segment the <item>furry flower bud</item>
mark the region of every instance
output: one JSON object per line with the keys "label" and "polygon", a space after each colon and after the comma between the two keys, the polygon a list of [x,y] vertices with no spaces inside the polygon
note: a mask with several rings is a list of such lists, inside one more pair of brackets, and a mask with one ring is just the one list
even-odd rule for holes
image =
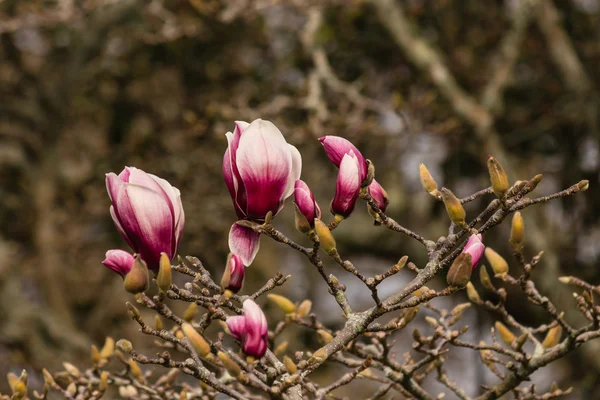
{"label": "furry flower bud", "polygon": [[144,260],[142,260],[139,254],[136,254],[134,260],[131,270],[127,273],[124,279],[124,288],[130,293],[135,294],[143,292],[147,290],[149,285],[149,281],[148,270],[147,266]]}
{"label": "furry flower bud", "polygon": [[453,223],[458,226],[463,227],[466,225],[465,222],[466,214],[464,209],[460,201],[450,190],[446,188],[441,188],[441,195],[448,214]]}
{"label": "furry flower bud", "polygon": [[499,162],[493,157],[489,155],[488,159],[487,164],[491,182],[494,193],[499,197],[503,197],[509,188],[508,178],[503,168]]}

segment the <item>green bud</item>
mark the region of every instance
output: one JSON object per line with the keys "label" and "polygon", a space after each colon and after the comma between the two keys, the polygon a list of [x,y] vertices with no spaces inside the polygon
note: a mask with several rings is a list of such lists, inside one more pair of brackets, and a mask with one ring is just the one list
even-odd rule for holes
{"label": "green bud", "polygon": [[499,197],[503,197],[509,188],[508,178],[503,168],[499,162],[493,157],[489,155],[487,163],[491,182],[494,193]]}
{"label": "green bud", "polygon": [[463,227],[466,225],[465,221],[466,213],[460,201],[450,190],[446,188],[442,188],[441,193],[442,199],[444,203],[448,214],[453,223],[458,226]]}
{"label": "green bud", "polygon": [[148,269],[146,263],[140,257],[137,253],[132,267],[129,273],[127,273],[124,279],[124,288],[130,293],[135,294],[143,292],[147,290],[149,285]]}
{"label": "green bud", "polygon": [[166,292],[170,287],[172,283],[172,278],[171,263],[166,253],[162,252],[160,257],[159,270],[157,278],[157,284],[160,290]]}
{"label": "green bud", "polygon": [[449,270],[447,274],[447,283],[451,286],[455,286],[461,288],[465,287],[470,280],[471,275],[472,271],[472,258],[470,254],[465,252],[460,254],[454,261]]}

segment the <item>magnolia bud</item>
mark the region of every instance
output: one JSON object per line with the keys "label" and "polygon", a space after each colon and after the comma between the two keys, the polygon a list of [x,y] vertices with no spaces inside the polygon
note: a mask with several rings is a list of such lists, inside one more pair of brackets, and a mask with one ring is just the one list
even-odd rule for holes
{"label": "magnolia bud", "polygon": [[578,188],[580,191],[584,191],[588,190],[589,186],[589,180],[582,180],[577,184]]}
{"label": "magnolia bud", "polygon": [[311,232],[312,228],[306,217],[301,211],[296,203],[294,203],[295,217],[295,226],[298,231],[302,233],[306,233]]}
{"label": "magnolia bud", "polygon": [[230,375],[234,377],[238,377],[242,374],[242,370],[240,366],[227,355],[226,353],[219,351],[217,354],[218,358],[220,359],[223,366],[229,373]]}
{"label": "magnolia bud", "polygon": [[423,188],[431,195],[437,198],[439,195],[438,187],[437,184],[426,167],[422,162],[419,167],[420,178]]}
{"label": "magnolia bud", "polygon": [[560,341],[562,333],[562,327],[559,325],[555,326],[549,330],[542,344],[543,347],[547,349],[556,346]]}
{"label": "magnolia bud", "polygon": [[489,155],[487,163],[491,182],[494,193],[499,197],[503,197],[509,188],[508,178],[503,168],[499,162],[493,157]]}
{"label": "magnolia bud", "polygon": [[141,370],[138,364],[137,364],[133,358],[130,358],[128,364],[129,368],[132,375],[137,381],[142,381],[144,380],[142,371]]}
{"label": "magnolia bud", "polygon": [[91,357],[92,363],[95,367],[97,365],[100,360],[100,356],[98,348],[94,345],[92,345],[91,348]]}
{"label": "magnolia bud", "polygon": [[237,255],[230,253],[227,259],[224,273],[221,282],[221,286],[223,290],[229,290],[234,293],[239,292],[243,285],[245,270],[241,257]]}
{"label": "magnolia bud", "polygon": [[493,292],[497,291],[496,290],[492,283],[489,275],[485,266],[483,264],[480,269],[480,280],[483,286],[487,289]]}
{"label": "magnolia bud", "polygon": [[288,373],[291,375],[295,374],[297,371],[297,367],[293,361],[292,360],[292,359],[287,356],[284,356],[283,359],[283,363]]}
{"label": "magnolia bud", "polygon": [[106,337],[104,346],[102,348],[100,352],[100,358],[107,359],[111,357],[114,353],[114,340],[110,337]]}
{"label": "magnolia bud", "polygon": [[157,284],[160,290],[166,292],[170,287],[172,283],[172,278],[171,263],[167,254],[162,251],[160,258],[158,275],[157,276]]}
{"label": "magnolia bud", "polygon": [[498,320],[495,324],[496,331],[497,331],[500,337],[503,341],[506,344],[510,346],[515,339],[515,335],[502,323]]}
{"label": "magnolia bud", "polygon": [[326,344],[332,341],[334,337],[333,336],[332,334],[325,330],[321,329],[317,330],[317,333],[319,340],[322,344]]}
{"label": "magnolia bud", "polygon": [[155,315],[155,329],[158,330],[163,330],[164,327],[163,322],[159,315]]}
{"label": "magnolia bud", "polygon": [[373,163],[368,159],[366,159],[367,167],[367,173],[366,177],[362,183],[361,182],[361,187],[366,187],[370,186],[374,179],[375,175],[375,167]]}
{"label": "magnolia bud", "polygon": [[507,274],[509,270],[509,266],[505,259],[492,249],[488,247],[485,250],[485,255],[489,263],[495,274],[495,276],[503,278]]}
{"label": "magnolia bud", "polygon": [[186,310],[184,311],[183,318],[186,322],[190,322],[197,316],[199,312],[198,305],[195,303],[190,303]]}
{"label": "magnolia bud", "polygon": [[458,226],[463,227],[466,225],[465,222],[466,213],[460,201],[450,190],[446,188],[442,188],[441,193],[442,199],[444,203],[448,214],[453,223]]}
{"label": "magnolia bud", "polygon": [[206,357],[210,352],[210,346],[206,340],[201,336],[191,324],[187,323],[183,323],[181,326],[183,332],[189,343],[200,357]]}
{"label": "magnolia bud", "polygon": [[334,254],[337,252],[335,240],[330,230],[321,220],[316,218],[314,221],[315,228],[321,247],[329,254]]}
{"label": "magnolia bud", "polygon": [[478,293],[475,288],[471,282],[468,282],[466,287],[467,295],[470,301],[477,304],[483,303]]}
{"label": "magnolia bud", "polygon": [[130,293],[135,294],[143,292],[147,290],[149,285],[148,269],[146,263],[140,258],[139,254],[136,254],[134,262],[130,271],[125,275],[124,282],[124,288]]}
{"label": "magnolia bud", "polygon": [[292,302],[287,298],[283,296],[275,294],[268,294],[267,297],[270,300],[281,309],[284,313],[288,314],[292,314],[296,311],[296,307],[293,302]]}
{"label": "magnolia bud", "polygon": [[524,221],[522,216],[520,212],[516,212],[513,217],[512,221],[510,238],[509,242],[513,250],[513,251],[517,252],[521,250],[524,237]]}
{"label": "magnolia bud", "polygon": [[449,270],[447,274],[447,283],[451,286],[455,286],[461,288],[465,287],[469,281],[471,276],[472,270],[472,256],[468,253],[461,253],[454,261]]}
{"label": "magnolia bud", "polygon": [[101,392],[105,392],[107,390],[108,386],[108,372],[106,371],[102,371],[100,379],[100,382],[98,386],[98,390]]}
{"label": "magnolia bud", "polygon": [[117,348],[122,352],[126,354],[128,354],[133,350],[132,343],[129,341],[125,339],[120,339],[116,344]]}
{"label": "magnolia bud", "polygon": [[312,302],[309,300],[303,300],[297,308],[297,315],[299,318],[303,318],[309,315],[310,312],[312,307]]}
{"label": "magnolia bud", "polygon": [[273,351],[274,354],[279,357],[280,356],[283,354],[284,354],[288,347],[289,343],[288,341],[284,341],[276,347]]}

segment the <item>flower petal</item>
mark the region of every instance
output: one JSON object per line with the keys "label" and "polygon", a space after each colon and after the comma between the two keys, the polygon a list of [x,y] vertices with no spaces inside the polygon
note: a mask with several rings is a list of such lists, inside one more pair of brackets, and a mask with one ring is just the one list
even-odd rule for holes
{"label": "flower petal", "polygon": [[366,161],[361,153],[351,142],[344,138],[337,136],[330,136],[324,136],[318,139],[323,145],[328,157],[335,165],[339,167],[344,156],[352,151],[358,159],[360,175],[360,182],[362,183],[366,177],[368,171]]}
{"label": "flower petal", "polygon": [[[243,181],[240,176],[236,161],[236,153],[238,148],[241,132],[236,126],[235,133],[227,132],[226,135],[228,142],[228,148],[225,153],[223,164],[223,171],[226,183],[230,192],[236,212],[239,218],[246,218],[246,193]],[[231,188],[228,179],[229,175],[231,178]],[[228,162],[225,158],[228,157]],[[228,172],[225,170],[229,168]]]}
{"label": "flower petal", "polygon": [[166,180],[152,174],[148,174],[160,187],[163,192],[168,198],[172,206],[174,223],[174,247],[172,251],[173,255],[176,253],[177,246],[183,231],[185,220],[185,216],[181,200],[180,190],[173,186]]}
{"label": "flower petal", "polygon": [[349,154],[345,154],[341,162],[336,183],[336,189],[334,198],[331,204],[331,209],[333,213],[348,217],[354,209],[355,202],[359,195],[361,182],[359,175],[359,166],[357,158],[351,150]]}
{"label": "flower petal", "polygon": [[116,200],[117,207],[115,211],[123,229],[134,244],[134,250],[139,253],[150,269],[157,270],[161,251],[173,258],[172,250],[173,230],[174,225],[173,218],[168,202],[163,195],[144,187],[132,184],[126,184],[120,192]]}
{"label": "flower petal", "polygon": [[109,209],[110,214],[116,227],[118,231],[122,237],[132,249],[133,250],[135,251],[135,247],[134,244],[125,231],[122,226],[115,212],[114,206],[112,204]]}
{"label": "flower petal", "polygon": [[244,227],[234,223],[230,229],[229,238],[229,247],[231,252],[241,258],[245,266],[249,266],[253,261],[259,249],[259,244],[260,234],[247,227]]}
{"label": "flower petal", "polygon": [[302,165],[302,158],[300,153],[294,145],[288,144],[292,161],[290,175],[289,173],[286,189],[282,198],[281,203],[286,199],[293,193],[294,189],[295,182],[299,180],[301,175]]}
{"label": "flower petal", "polygon": [[118,191],[122,188],[124,184],[122,180],[116,174],[111,172],[105,175],[106,177],[105,179],[107,191],[110,199],[113,203],[117,197]]}
{"label": "flower petal", "polygon": [[245,335],[246,331],[246,320],[244,316],[231,316],[226,319],[227,326],[231,334],[236,340],[240,340]]}
{"label": "flower petal", "polygon": [[239,172],[245,188],[247,204],[246,213],[248,217],[260,219],[264,218],[270,210],[275,214],[279,211],[281,199],[286,189],[292,166],[292,158],[289,147],[280,131],[271,122],[258,119],[251,123],[242,136],[237,150],[236,161]]}

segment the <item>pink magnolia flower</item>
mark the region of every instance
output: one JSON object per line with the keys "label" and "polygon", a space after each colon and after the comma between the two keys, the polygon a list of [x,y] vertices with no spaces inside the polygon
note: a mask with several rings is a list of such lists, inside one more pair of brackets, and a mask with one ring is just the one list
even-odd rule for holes
{"label": "pink magnolia flower", "polygon": [[330,207],[331,212],[335,215],[340,215],[347,218],[353,210],[361,188],[360,167],[360,161],[352,149],[346,154],[344,154],[340,164],[336,185],[336,191]]}
{"label": "pink magnolia flower", "polygon": [[301,180],[296,180],[294,188],[294,199],[299,211],[303,215],[306,220],[306,222],[310,228],[314,228],[314,218],[321,218],[321,210],[314,198],[313,193],[305,182]]}
{"label": "pink magnolia flower", "polygon": [[368,168],[366,160],[361,153],[351,142],[344,138],[336,136],[324,136],[318,139],[322,144],[329,159],[339,168],[345,154],[353,152],[358,161],[360,181],[361,185],[367,176]]}
{"label": "pink magnolia flower", "polygon": [[389,199],[387,193],[383,187],[382,187],[374,178],[372,182],[368,187],[369,193],[373,199],[377,204],[378,208],[384,213],[389,203]]}
{"label": "pink magnolia flower", "polygon": [[130,272],[134,262],[134,257],[129,253],[125,251],[117,249],[113,249],[106,252],[105,259],[102,263],[107,267],[123,277],[124,278],[126,274]]}
{"label": "pink magnolia flower", "polygon": [[185,217],[178,189],[172,186],[165,180],[136,168],[127,166],[119,175],[112,173],[106,174],[106,184],[108,193],[112,203],[110,213],[119,232],[124,239],[135,252],[139,253],[150,269],[157,270],[159,265],[160,253],[165,252],[170,258],[174,257],[183,230]]}
{"label": "pink magnolia flower", "polygon": [[482,242],[482,234],[472,234],[469,238],[465,246],[462,251],[462,253],[469,253],[472,258],[472,265],[473,269],[476,267],[484,252],[485,248],[484,244]]}
{"label": "pink magnolia flower", "polygon": [[[269,211],[274,216],[282,209],[285,199],[291,195],[294,189],[294,183],[300,176],[302,162],[300,154],[295,147],[287,143],[281,132],[271,122],[258,119],[249,124],[242,121],[237,122],[233,133],[227,132],[228,147],[223,158],[223,172],[238,218],[259,221],[263,220]],[[248,228],[233,223],[229,236],[230,250],[241,257],[245,265],[250,265],[259,249],[259,234]]]}
{"label": "pink magnolia flower", "polygon": [[242,344],[242,349],[245,354],[259,359],[264,355],[267,349],[268,341],[268,329],[266,317],[260,307],[252,299],[246,299],[243,304],[243,316],[234,316],[227,318],[226,322],[231,335]]}
{"label": "pink magnolia flower", "polygon": [[233,292],[233,293],[237,293],[242,287],[244,278],[245,267],[241,259],[238,255],[232,254],[230,254],[227,260],[227,263],[221,284],[223,289],[227,289]]}

